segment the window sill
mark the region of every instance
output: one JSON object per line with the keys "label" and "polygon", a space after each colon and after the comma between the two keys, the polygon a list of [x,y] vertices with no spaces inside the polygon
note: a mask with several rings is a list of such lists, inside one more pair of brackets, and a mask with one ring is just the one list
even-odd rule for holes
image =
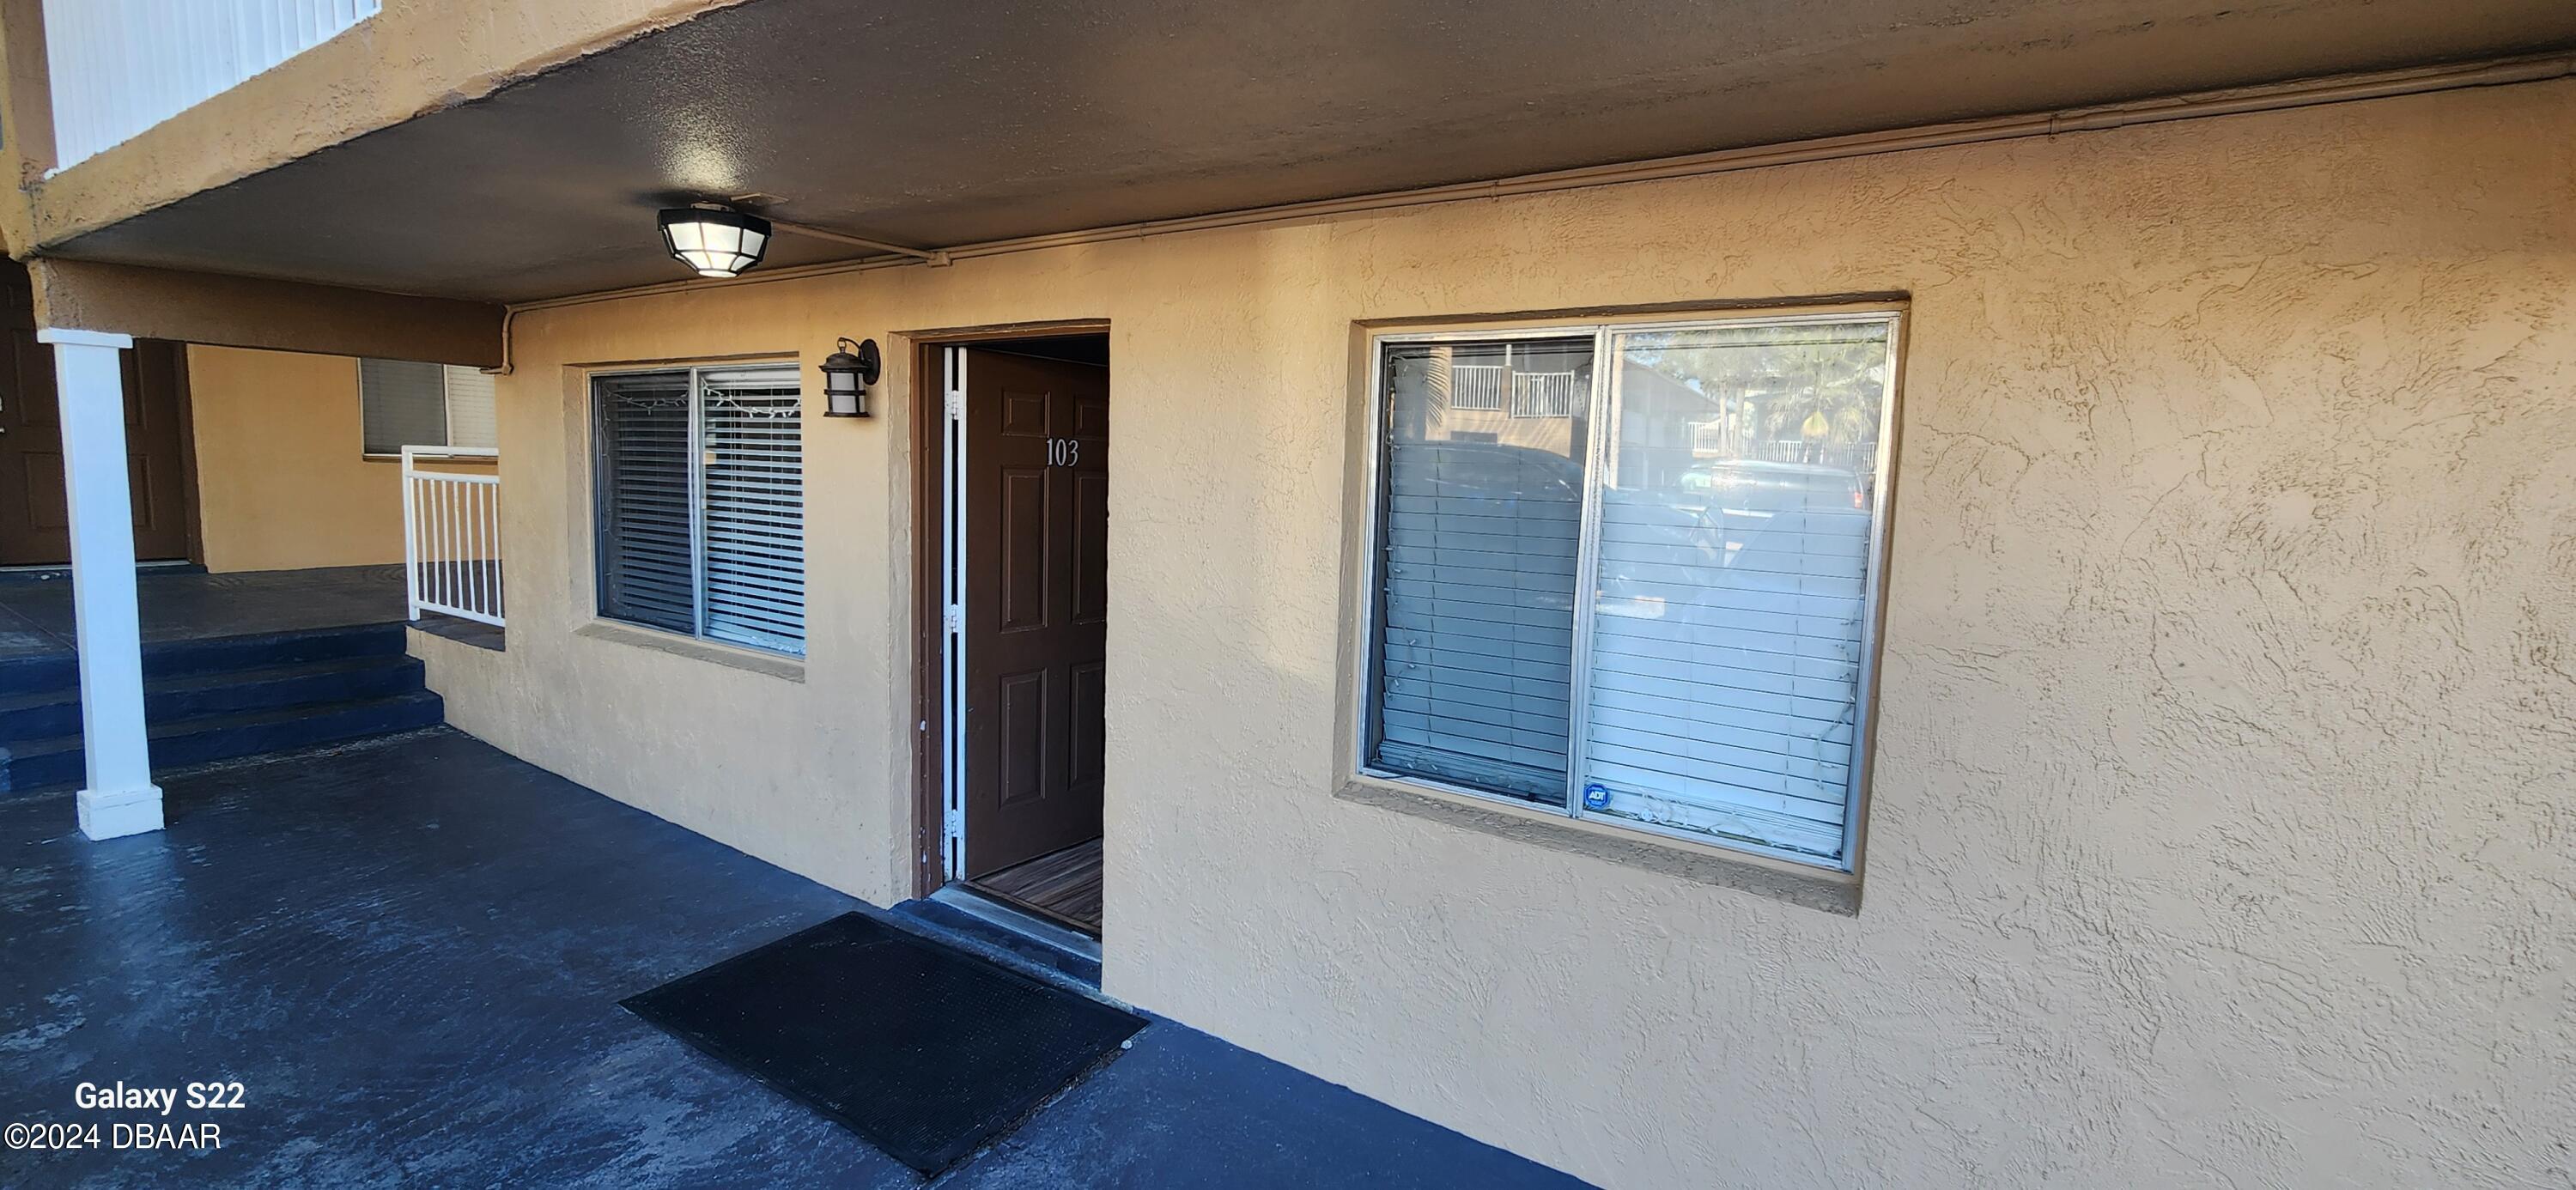
{"label": "window sill", "polygon": [[801,659],[722,644],[623,623],[595,620],[575,630],[574,636],[609,641],[800,683],[805,681],[805,665]]}
{"label": "window sill", "polygon": [[1700,883],[1739,890],[1842,916],[1858,916],[1861,894],[1858,876],[1584,820],[1362,774],[1346,779],[1335,795],[1338,799],[1383,808],[1456,827]]}

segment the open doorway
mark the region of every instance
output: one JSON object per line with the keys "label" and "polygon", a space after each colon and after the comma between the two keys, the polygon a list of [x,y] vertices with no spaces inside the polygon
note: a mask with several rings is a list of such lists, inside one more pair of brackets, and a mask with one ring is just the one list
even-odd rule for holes
{"label": "open doorway", "polygon": [[[30,283],[24,267],[0,260],[0,569],[61,567],[70,560],[70,534],[53,349],[37,341]],[[121,352],[134,538],[138,563],[200,561],[193,447],[184,343],[146,339]]]}
{"label": "open doorway", "polygon": [[923,458],[937,479],[927,493],[923,561],[936,570],[936,616],[925,616],[924,655],[936,668],[938,706],[923,722],[937,755],[937,871],[923,873],[927,885],[959,884],[1047,922],[1098,938],[1102,927],[1102,868],[1110,382],[1107,334],[1093,330],[932,343],[923,354],[924,410],[933,421]]}

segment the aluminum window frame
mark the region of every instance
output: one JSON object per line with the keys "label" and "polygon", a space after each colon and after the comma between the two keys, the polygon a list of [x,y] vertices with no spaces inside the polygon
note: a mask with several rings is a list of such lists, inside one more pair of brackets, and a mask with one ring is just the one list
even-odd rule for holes
{"label": "aluminum window frame", "polygon": [[[1392,495],[1386,466],[1387,437],[1386,346],[1393,344],[1484,343],[1505,339],[1515,345],[1543,340],[1565,343],[1589,342],[1594,352],[1594,408],[1601,383],[1601,325],[1505,327],[1378,334],[1370,339],[1368,433],[1363,489],[1367,497],[1362,526],[1364,548],[1360,565],[1364,599],[1361,665],[1357,666],[1355,766],[1360,774],[1453,793],[1462,793],[1501,804],[1561,814],[1569,801],[1579,809],[1579,798],[1564,797],[1557,806],[1430,777],[1377,768],[1370,764],[1380,713],[1374,693],[1383,685],[1384,636],[1387,610],[1377,568],[1384,547],[1385,511]],[[1587,441],[1585,501],[1591,503],[1590,446]],[[1568,775],[1574,774],[1572,742],[1569,738]],[[1506,391],[1503,411],[1507,417],[1511,394]],[[1576,615],[1578,638],[1582,616]]]}
{"label": "aluminum window frame", "polygon": [[[1878,673],[1882,651],[1888,552],[1900,419],[1905,309],[1874,304],[1831,311],[1601,320],[1578,322],[1487,323],[1444,329],[1368,333],[1359,576],[1362,615],[1350,695],[1354,712],[1349,762],[1360,777],[1541,815],[1605,826],[1702,848],[1787,862],[1801,868],[1846,874],[1858,873],[1866,834],[1863,815],[1874,776]],[[1851,779],[1845,792],[1842,853],[1833,857],[1619,816],[1586,813],[1581,794],[1589,746],[1592,644],[1597,618],[1603,444],[1615,434],[1620,340],[1638,334],[1745,327],[1869,324],[1886,326],[1887,364],[1882,389],[1854,701]],[[1549,804],[1372,765],[1384,653],[1385,595],[1380,578],[1389,490],[1387,348],[1397,345],[1536,340],[1580,341],[1593,342],[1593,375],[1588,398],[1575,612],[1570,657],[1567,776],[1561,804]],[[1584,584],[1597,588],[1586,599]]]}
{"label": "aluminum window frame", "polygon": [[[801,453],[804,444],[806,385],[801,360],[796,358],[754,357],[587,370],[583,378],[590,436],[592,619],[630,629],[659,633],[720,648],[736,649],[802,661],[806,657],[805,640],[796,651],[708,635],[705,428],[703,373],[711,370],[782,367],[795,374],[798,392],[798,439]],[[607,576],[606,551],[601,548],[607,523],[602,480],[608,469],[599,381],[623,377],[686,372],[688,379],[688,484],[692,627],[687,633],[606,613],[603,605]],[[805,508],[800,504],[800,541],[803,537]],[[810,614],[810,589],[800,605]],[[798,490],[803,491],[804,477],[800,469]]]}
{"label": "aluminum window frame", "polygon": [[[391,357],[352,357],[352,368],[358,395],[361,447],[360,458],[370,461],[401,461],[401,447],[414,445],[437,449],[497,449],[497,437],[492,447],[457,447],[453,392],[453,381],[457,369],[472,366],[397,359]],[[371,359],[382,362],[423,364],[440,368],[441,443],[400,443],[394,451],[373,451],[366,442],[367,386],[365,379],[365,363]]]}

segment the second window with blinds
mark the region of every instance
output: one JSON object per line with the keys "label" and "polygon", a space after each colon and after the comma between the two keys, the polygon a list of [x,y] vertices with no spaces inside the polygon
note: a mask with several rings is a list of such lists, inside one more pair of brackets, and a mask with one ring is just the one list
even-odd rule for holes
{"label": "second window with blinds", "polygon": [[1894,312],[1380,337],[1375,344],[1376,463],[1363,770],[1833,869],[1852,869],[1868,728],[1898,316]]}
{"label": "second window with blinds", "polygon": [[796,364],[669,368],[593,376],[598,606],[601,617],[795,656],[804,653],[805,617],[800,387]]}
{"label": "second window with blinds", "polygon": [[369,457],[397,458],[406,446],[437,448],[493,448],[496,444],[494,378],[474,367],[372,358],[358,360],[363,453]]}

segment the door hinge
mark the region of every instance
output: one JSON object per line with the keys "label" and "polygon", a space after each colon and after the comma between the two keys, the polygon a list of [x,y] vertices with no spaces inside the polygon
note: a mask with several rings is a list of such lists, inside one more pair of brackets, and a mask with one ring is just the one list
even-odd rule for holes
{"label": "door hinge", "polygon": [[962,606],[952,604],[945,608],[943,619],[946,631],[953,633],[962,632],[963,624],[963,617]]}
{"label": "door hinge", "polygon": [[964,404],[962,392],[952,390],[945,393],[945,410],[947,418],[952,422],[962,420]]}

